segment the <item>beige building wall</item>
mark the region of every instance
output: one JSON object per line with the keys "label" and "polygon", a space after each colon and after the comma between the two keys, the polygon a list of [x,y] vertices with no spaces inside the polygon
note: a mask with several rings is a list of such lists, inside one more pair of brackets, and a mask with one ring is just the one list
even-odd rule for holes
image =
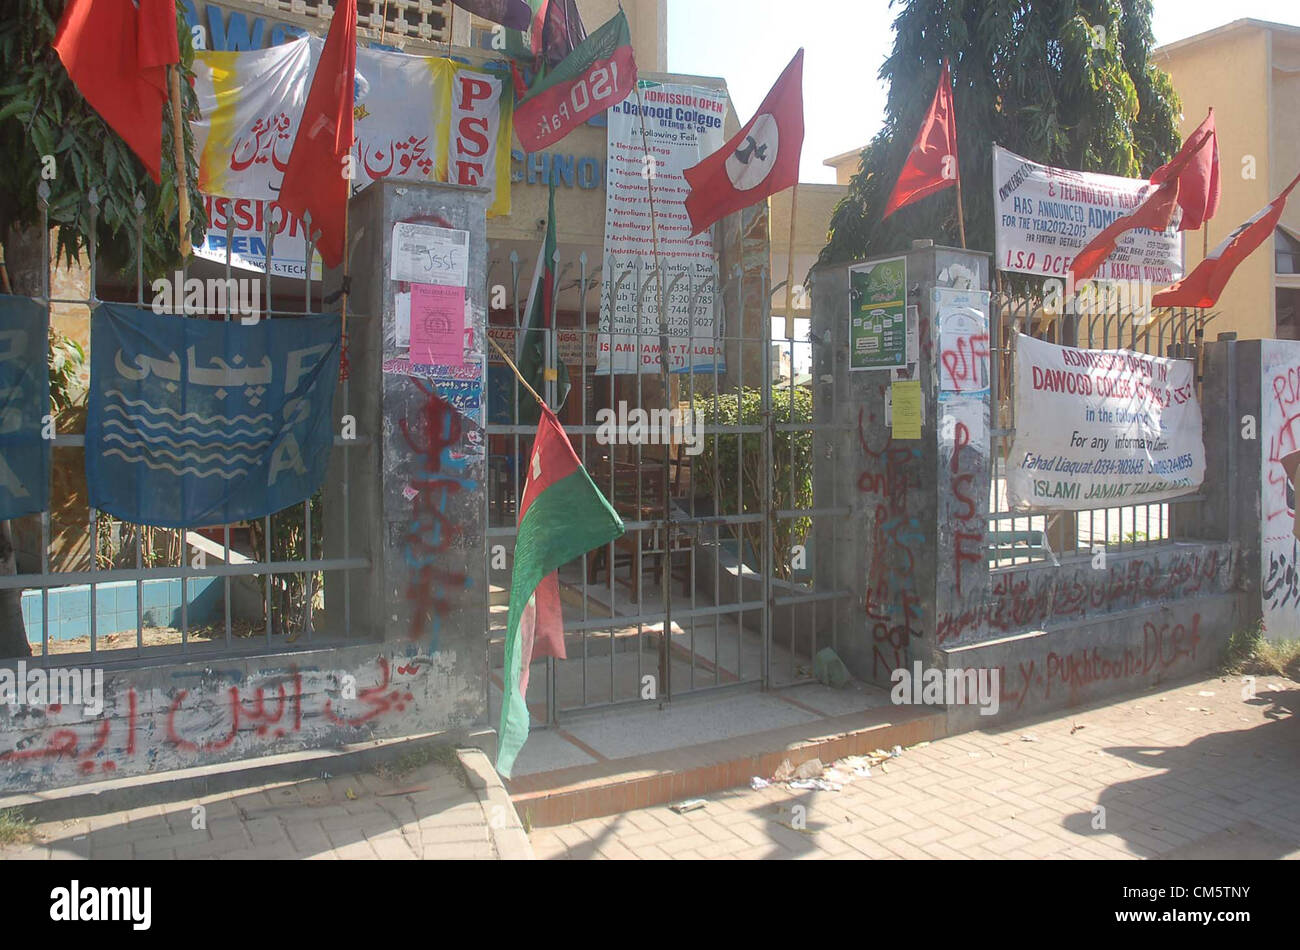
{"label": "beige building wall", "polygon": [[[1300,112],[1295,105],[1300,89],[1300,72],[1287,72],[1300,67],[1300,28],[1242,19],[1225,26],[1157,49],[1153,62],[1169,73],[1182,102],[1181,134],[1185,137],[1199,125],[1212,105],[1215,110],[1222,173],[1222,202],[1216,217],[1207,223],[1208,245],[1212,249],[1269,202],[1300,169]],[[1207,329],[1211,339],[1220,332],[1234,331],[1243,339],[1276,337],[1274,243],[1271,239],[1239,266],[1214,309],[1220,315]],[[1202,260],[1205,238],[1200,231],[1186,233],[1186,266],[1188,273]],[[1300,231],[1300,202],[1292,202],[1282,223]]]}
{"label": "beige building wall", "polygon": [[[793,286],[800,287],[828,241],[828,232],[834,209],[848,190],[842,185],[803,183],[799,185],[793,246]],[[770,212],[771,268],[770,284],[774,287],[787,279],[791,242],[790,224],[792,192],[788,190],[771,197],[769,201]],[[791,309],[795,319],[807,320],[811,317],[809,296],[794,294]],[[787,296],[783,289],[772,297],[772,314],[774,318],[785,317]]]}

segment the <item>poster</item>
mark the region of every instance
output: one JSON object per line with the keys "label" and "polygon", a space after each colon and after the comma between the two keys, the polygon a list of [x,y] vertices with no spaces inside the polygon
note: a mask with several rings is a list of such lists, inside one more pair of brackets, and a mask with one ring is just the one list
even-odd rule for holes
{"label": "poster", "polygon": [[[354,190],[384,178],[487,186],[494,191],[488,217],[509,215],[513,102],[508,73],[476,68],[447,59],[360,48],[356,56]],[[211,229],[196,254],[223,262],[229,244],[234,263],[258,269],[265,268],[265,217],[283,213],[273,202],[278,193],[323,39],[308,35],[288,43],[253,51],[198,51],[194,64],[196,93],[202,118],[193,123],[202,192],[217,197],[210,208]],[[278,223],[272,271],[297,276],[304,269],[305,243],[300,220]],[[234,224],[234,235],[227,236],[227,211]]]}
{"label": "poster", "polygon": [[1288,456],[1300,450],[1300,341],[1262,340],[1261,345],[1261,409],[1258,433],[1261,451],[1261,550],[1262,610],[1265,633],[1271,639],[1300,637],[1300,543],[1294,535],[1296,488],[1283,463]]}
{"label": "poster", "polygon": [[[994,145],[994,211],[996,227],[995,265],[997,269],[1065,279],[1075,255],[1118,217],[1131,213],[1154,188],[1147,180],[1073,171],[1039,164]],[[1130,230],[1120,238],[1116,249],[1094,276],[1100,280],[1130,280],[1169,285],[1183,276],[1183,237],[1176,229],[1182,214],[1177,210],[1169,231],[1158,233],[1145,229]]]}
{"label": "poster", "polygon": [[896,380],[891,383],[890,391],[891,399],[891,417],[890,421],[892,438],[899,440],[919,440],[922,436],[922,395],[920,380]]}
{"label": "poster", "polygon": [[725,371],[724,356],[715,314],[717,273],[711,231],[690,239],[690,223],[683,204],[690,190],[682,173],[723,146],[723,127],[728,101],[724,90],[643,81],[640,87],[650,154],[642,137],[642,113],[635,93],[608,112],[604,274],[597,354],[597,374],[660,372],[659,296],[652,287],[644,294],[637,292],[653,279],[656,259],[648,191],[652,185],[658,229],[658,260],[663,264],[669,371],[676,373]]}
{"label": "poster", "polygon": [[850,370],[867,370],[900,368],[907,366],[906,258],[900,257],[850,267]]}
{"label": "poster", "polygon": [[988,314],[990,297],[988,291],[970,291],[936,288],[932,290],[932,303],[939,329],[939,398],[943,400],[958,396],[982,396],[990,393],[990,339]]}
{"label": "poster", "polygon": [[415,223],[396,222],[393,229],[391,253],[391,279],[397,281],[458,287],[463,288],[468,284],[469,235],[467,231],[447,229]]}
{"label": "poster", "polygon": [[1019,334],[1016,348],[1015,433],[1007,475],[1008,498],[1014,511],[1081,510],[1160,502],[1190,493],[1200,486],[1206,470],[1201,413],[1194,386],[1193,365],[1189,361],[1165,359],[1127,350],[1096,350],[1059,346]]}
{"label": "poster", "polygon": [[465,364],[466,329],[465,288],[425,284],[411,284],[409,321],[410,357],[413,364],[461,366]]}

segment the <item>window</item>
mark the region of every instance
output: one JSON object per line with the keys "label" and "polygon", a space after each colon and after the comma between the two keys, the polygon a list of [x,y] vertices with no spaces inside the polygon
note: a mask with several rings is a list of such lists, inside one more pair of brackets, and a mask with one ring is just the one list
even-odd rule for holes
{"label": "window", "polygon": [[[1276,293],[1276,339],[1300,339],[1300,289],[1288,288],[1277,288]],[[1296,259],[1300,263],[1300,256]]]}
{"label": "window", "polygon": [[[1275,232],[1275,274],[1300,274],[1300,240],[1279,227]],[[1279,324],[1281,318],[1279,309]]]}

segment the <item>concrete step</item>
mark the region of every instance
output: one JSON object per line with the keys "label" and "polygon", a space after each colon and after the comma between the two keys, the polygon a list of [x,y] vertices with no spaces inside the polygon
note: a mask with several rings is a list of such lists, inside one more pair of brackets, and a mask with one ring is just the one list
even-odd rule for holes
{"label": "concrete step", "polygon": [[784,759],[796,766],[815,757],[827,764],[842,757],[935,740],[944,736],[944,712],[920,706],[891,706],[682,748],[520,776],[505,783],[525,827],[555,826],[708,795],[714,792],[748,785],[752,776],[770,778]]}

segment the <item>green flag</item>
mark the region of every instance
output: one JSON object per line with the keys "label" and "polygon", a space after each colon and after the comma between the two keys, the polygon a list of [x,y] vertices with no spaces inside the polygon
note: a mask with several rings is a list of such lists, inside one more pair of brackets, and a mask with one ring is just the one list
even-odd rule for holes
{"label": "green flag", "polygon": [[[554,326],[556,231],[555,204],[555,181],[550,182],[549,208],[546,235],[537,260],[527,307],[527,328],[521,335],[516,356],[516,362],[522,375],[538,394],[546,396],[545,373],[549,332]],[[518,414],[519,424],[535,424],[539,418],[539,405],[522,387],[516,384]],[[567,368],[555,353],[556,384],[554,409],[563,406],[571,387]]]}
{"label": "green flag", "polygon": [[540,410],[541,417],[528,464],[527,480],[520,503],[507,626],[502,708],[499,731],[497,771],[509,778],[516,758],[528,736],[530,722],[526,702],[530,663],[546,655],[565,659],[562,611],[556,570],[591,550],[613,541],[624,533],[623,523],[582,466],[557,418],[550,410]]}

